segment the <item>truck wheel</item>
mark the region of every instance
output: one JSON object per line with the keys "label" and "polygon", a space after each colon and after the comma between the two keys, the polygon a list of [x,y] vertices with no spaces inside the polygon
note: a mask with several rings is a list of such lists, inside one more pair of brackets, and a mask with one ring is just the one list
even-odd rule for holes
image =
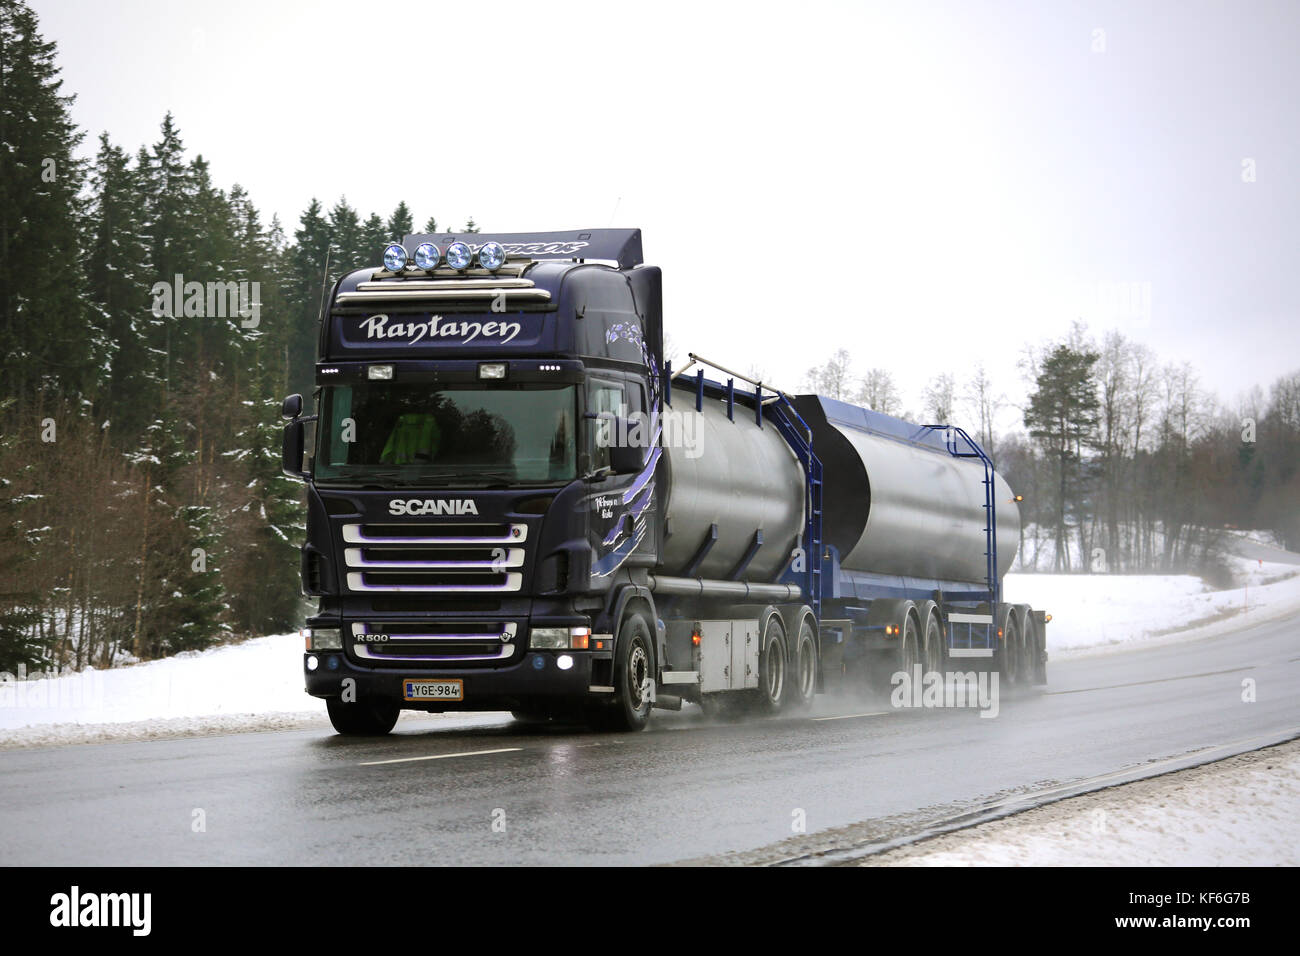
{"label": "truck wheel", "polygon": [[400,712],[398,705],[387,701],[362,701],[347,703],[338,698],[326,698],[329,719],[335,730],[341,735],[356,736],[382,736],[388,734],[394,727]]}
{"label": "truck wheel", "polygon": [[1023,682],[1025,648],[1022,641],[1017,617],[1014,613],[1008,615],[1004,628],[1002,655],[1002,679],[1010,686],[1020,686]]}
{"label": "truck wheel", "polygon": [[655,668],[650,631],[643,617],[638,614],[631,614],[625,619],[617,639],[614,666],[614,700],[612,704],[600,705],[589,714],[591,724],[597,729],[617,731],[641,731],[648,723],[651,707],[651,686],[655,679]]}
{"label": "truck wheel", "polygon": [[758,703],[761,710],[767,713],[776,713],[785,704],[789,695],[786,643],[786,635],[779,614],[771,614],[764,632],[759,667]]}
{"label": "truck wheel", "polygon": [[917,664],[925,665],[924,652],[920,645],[920,634],[914,614],[908,613],[904,618],[897,644],[894,649],[876,655],[875,666],[868,676],[868,689],[877,696],[889,698],[894,687],[894,675],[901,672],[914,677],[914,669]]}
{"label": "truck wheel", "polygon": [[797,711],[804,711],[810,708],[816,693],[818,665],[816,645],[811,617],[805,616],[801,622],[793,657],[793,668],[791,692],[791,708]]}
{"label": "truck wheel", "polygon": [[928,617],[924,642],[924,662],[926,671],[932,673],[939,673],[943,671],[946,648],[938,611],[936,608]]}

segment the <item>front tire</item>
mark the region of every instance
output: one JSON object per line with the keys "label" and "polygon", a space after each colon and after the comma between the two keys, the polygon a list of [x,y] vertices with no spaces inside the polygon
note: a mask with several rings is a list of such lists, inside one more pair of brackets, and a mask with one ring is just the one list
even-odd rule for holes
{"label": "front tire", "polygon": [[327,698],[326,702],[329,719],[337,733],[347,736],[385,736],[393,729],[400,713],[398,704],[385,701],[362,701],[346,703],[339,698]]}
{"label": "front tire", "polygon": [[596,729],[638,733],[647,726],[652,705],[652,693],[656,672],[650,630],[644,618],[636,613],[626,618],[618,636],[614,665],[615,700],[609,705],[601,706],[591,714],[591,722]]}

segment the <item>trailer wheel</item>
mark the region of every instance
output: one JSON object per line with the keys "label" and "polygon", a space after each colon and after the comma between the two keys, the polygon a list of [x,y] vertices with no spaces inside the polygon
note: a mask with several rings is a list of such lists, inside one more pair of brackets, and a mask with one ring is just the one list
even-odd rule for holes
{"label": "trailer wheel", "polygon": [[1010,686],[1020,686],[1024,681],[1024,669],[1025,649],[1021,634],[1018,617],[1014,612],[1008,615],[1003,628],[1002,667],[1002,679]]}
{"label": "trailer wheel", "polygon": [[867,675],[867,690],[877,697],[890,697],[894,684],[894,674],[907,673],[910,679],[916,665],[925,665],[925,654],[920,645],[919,627],[915,614],[909,608],[903,616],[900,633],[893,648],[883,652],[876,652],[873,664]]}
{"label": "trailer wheel", "polygon": [[647,726],[652,705],[652,686],[656,676],[650,629],[641,614],[632,613],[625,618],[617,638],[614,665],[614,702],[597,706],[589,714],[590,722],[596,729],[633,732],[642,730]]}
{"label": "trailer wheel", "polygon": [[789,697],[788,662],[785,630],[779,614],[773,613],[768,616],[762,637],[759,671],[759,681],[758,696],[760,709],[768,713],[774,713],[780,710]]}
{"label": "trailer wheel", "polygon": [[804,711],[811,707],[816,693],[818,670],[818,658],[812,616],[805,616],[801,622],[793,656],[793,683],[791,689],[791,706],[793,710]]}
{"label": "trailer wheel", "polygon": [[924,641],[924,648],[925,670],[930,673],[937,673],[942,672],[944,665],[945,651],[943,630],[940,621],[939,611],[935,609],[928,616]]}
{"label": "trailer wheel", "polygon": [[361,701],[346,703],[339,698],[327,698],[326,702],[329,719],[335,730],[341,735],[356,736],[382,736],[388,734],[394,727],[400,712],[398,704],[385,701]]}

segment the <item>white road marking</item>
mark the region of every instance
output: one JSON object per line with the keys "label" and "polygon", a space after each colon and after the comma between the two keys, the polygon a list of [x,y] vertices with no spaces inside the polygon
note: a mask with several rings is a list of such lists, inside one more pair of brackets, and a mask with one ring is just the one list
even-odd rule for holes
{"label": "white road marking", "polygon": [[481,755],[486,755],[520,751],[524,748],[513,747],[488,750],[465,752],[458,752],[424,756],[391,759],[378,761],[362,762],[358,766],[370,766],[450,758]]}
{"label": "white road marking", "polygon": [[813,718],[813,721],[829,721],[833,720],[881,716],[889,715],[889,712],[869,712],[864,713],[828,716],[825,717]]}

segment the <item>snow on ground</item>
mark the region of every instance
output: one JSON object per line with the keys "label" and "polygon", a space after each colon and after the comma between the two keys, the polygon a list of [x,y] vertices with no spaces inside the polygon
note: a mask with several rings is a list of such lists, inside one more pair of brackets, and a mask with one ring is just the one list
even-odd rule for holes
{"label": "snow on ground", "polygon": [[[302,682],[302,638],[289,633],[152,662],[40,680],[0,681],[0,748],[110,739],[148,739],[154,737],[327,726],[323,703],[304,694]],[[1235,559],[1242,587],[1224,591],[1209,591],[1199,579],[1191,576],[1010,574],[1006,579],[1004,598],[1051,612],[1047,645],[1052,656],[1107,652],[1160,643],[1209,637],[1267,620],[1300,614],[1300,570],[1291,565]],[[434,716],[405,711],[402,721],[477,722],[500,720],[501,715]]]}
{"label": "snow on ground", "polygon": [[1047,866],[1300,866],[1300,817],[1294,810],[1300,803],[1300,741],[1287,744],[1252,752],[1199,767],[1084,795],[867,858],[863,865],[959,866],[1010,865]]}
{"label": "snow on ground", "polygon": [[1049,653],[1096,653],[1218,635],[1252,624],[1300,614],[1300,571],[1294,565],[1230,558],[1242,587],[1213,591],[1199,578],[1187,575],[1049,574],[1007,574],[1002,595],[1008,601],[1027,604],[1053,614],[1047,628]]}
{"label": "snow on ground", "polygon": [[[255,639],[202,652],[189,652],[161,660],[103,671],[91,670],[55,678],[0,682],[0,748],[115,739],[148,739],[171,736],[328,726],[324,703],[304,693],[302,673],[303,638],[296,633]],[[419,712],[405,712],[403,721],[437,719]]]}

